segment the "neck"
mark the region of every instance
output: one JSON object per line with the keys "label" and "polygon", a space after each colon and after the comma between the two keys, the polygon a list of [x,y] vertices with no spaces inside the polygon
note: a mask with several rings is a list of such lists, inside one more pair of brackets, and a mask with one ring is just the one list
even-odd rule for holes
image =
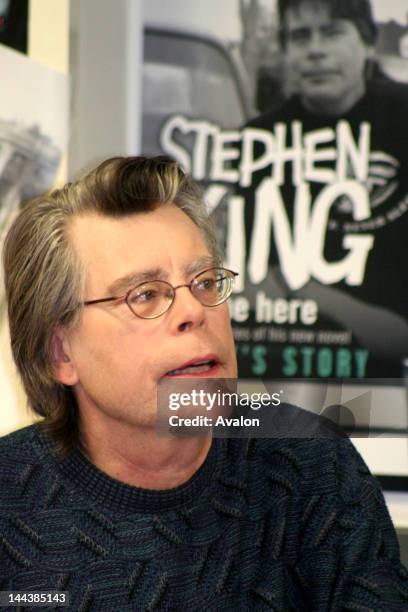
{"label": "neck", "polygon": [[211,445],[211,436],[176,439],[172,437],[166,437],[158,435],[154,427],[137,427],[115,422],[106,427],[100,424],[81,421],[81,441],[83,449],[91,462],[108,475],[126,484],[147,489],[170,489],[183,484],[189,480],[204,462]]}
{"label": "neck", "polygon": [[355,104],[362,98],[365,93],[365,83],[363,82],[360,87],[351,91],[348,95],[344,96],[340,99],[334,99],[309,98],[301,97],[301,101],[304,108],[315,115],[336,116],[341,116],[345,114],[354,107]]}

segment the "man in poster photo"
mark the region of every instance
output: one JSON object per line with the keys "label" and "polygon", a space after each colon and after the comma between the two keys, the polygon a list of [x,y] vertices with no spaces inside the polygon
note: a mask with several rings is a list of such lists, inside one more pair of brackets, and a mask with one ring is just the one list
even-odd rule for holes
{"label": "man in poster photo", "polygon": [[[406,288],[408,198],[408,133],[406,121],[408,110],[408,86],[392,81],[384,74],[375,60],[376,27],[369,0],[278,0],[281,45],[290,96],[279,110],[258,117],[246,126],[272,132],[284,162],[283,176],[278,175],[278,163],[256,172],[247,193],[246,219],[250,249],[249,269],[255,272],[260,263],[259,252],[267,239],[265,219],[256,213],[266,206],[266,200],[255,203],[255,194],[264,179],[271,176],[277,189],[269,198],[282,208],[291,228],[293,243],[301,260],[289,260],[279,242],[283,239],[275,218],[269,262],[275,290],[280,285],[283,297],[315,299],[319,306],[319,329],[352,332],[348,346],[328,346],[334,356],[338,348],[349,350],[349,367],[343,367],[333,360],[332,377],[401,377],[401,365],[408,343],[408,296]],[[321,376],[318,366],[309,364],[308,371],[293,354],[285,353],[278,373],[290,376]],[[304,279],[299,281],[299,268],[305,267]],[[259,144],[257,154],[261,156],[264,152]]]}
{"label": "man in poster photo", "polygon": [[69,610],[84,612],[183,611],[187,612],[284,611],[382,610],[404,612],[408,599],[408,572],[400,565],[397,539],[379,485],[347,438],[322,439],[290,435],[258,439],[214,438],[206,431],[204,436],[159,436],[156,430],[158,386],[162,380],[178,385],[196,379],[237,378],[237,362],[227,303],[235,274],[223,268],[211,221],[195,184],[171,159],[138,157],[109,159],[80,180],[30,202],[20,211],[7,236],[4,253],[5,279],[13,354],[32,409],[44,420],[0,439],[0,605],[12,602],[30,610],[30,600],[64,604],[63,593],[69,594]]}

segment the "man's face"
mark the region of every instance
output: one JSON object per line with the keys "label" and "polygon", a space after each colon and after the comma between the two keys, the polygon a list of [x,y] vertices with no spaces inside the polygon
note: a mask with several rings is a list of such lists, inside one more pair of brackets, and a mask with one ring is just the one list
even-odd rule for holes
{"label": "man's face", "polygon": [[[125,303],[109,302],[85,307],[81,321],[65,338],[65,348],[73,365],[75,378],[73,383],[80,410],[90,418],[95,416],[133,426],[149,426],[155,423],[158,382],[170,372],[193,360],[197,363],[212,360],[214,365],[198,367],[193,374],[198,376],[222,378],[235,378],[237,374],[236,357],[227,303],[211,308],[202,306],[187,288],[180,288],[170,309],[159,318],[147,320],[136,317]],[[186,214],[172,204],[165,204],[150,212],[115,219],[94,215],[85,215],[75,219],[69,229],[70,239],[86,270],[85,300],[121,295],[136,284],[129,278],[122,287],[113,288],[118,279],[150,272],[155,279],[165,280],[174,286],[187,283],[199,272],[211,266],[210,253],[199,230]]]}
{"label": "man's face", "polygon": [[365,92],[364,72],[367,59],[373,55],[373,49],[365,44],[357,28],[351,21],[332,18],[327,6],[319,1],[305,0],[296,8],[289,8],[285,14],[283,26],[285,33],[285,59],[294,87],[300,95],[303,103],[307,109],[320,114],[339,115],[349,110]]}

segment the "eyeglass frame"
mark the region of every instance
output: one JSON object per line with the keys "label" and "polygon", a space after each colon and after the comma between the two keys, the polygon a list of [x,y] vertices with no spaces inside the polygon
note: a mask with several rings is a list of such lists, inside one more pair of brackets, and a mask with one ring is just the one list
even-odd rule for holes
{"label": "eyeglass frame", "polygon": [[[152,320],[160,317],[166,313],[170,309],[174,302],[176,295],[176,290],[185,287],[189,288],[192,295],[202,305],[209,308],[215,307],[225,302],[230,297],[232,290],[232,285],[229,293],[222,300],[215,304],[211,305],[203,304],[194,294],[192,290],[192,285],[196,279],[198,277],[211,270],[222,270],[233,275],[231,279],[232,283],[239,274],[238,273],[223,267],[212,266],[196,274],[189,283],[176,286],[171,285],[169,282],[161,279],[154,279],[142,282],[131,288],[122,296],[114,296],[92,300],[88,300],[81,303],[84,306],[94,305],[96,304],[122,300],[126,304],[133,315],[144,320]],[[153,282],[159,282],[168,285],[172,290],[173,294],[172,299],[166,309],[158,315],[151,317],[145,317],[138,314],[133,310],[128,301],[129,295],[139,287]]]}

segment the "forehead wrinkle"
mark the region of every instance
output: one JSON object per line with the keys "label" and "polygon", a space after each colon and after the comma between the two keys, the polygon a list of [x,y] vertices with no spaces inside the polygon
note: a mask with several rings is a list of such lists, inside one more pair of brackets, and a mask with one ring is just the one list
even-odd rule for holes
{"label": "forehead wrinkle", "polygon": [[[169,273],[159,266],[148,270],[140,271],[133,271],[115,280],[108,288],[108,292],[115,294],[133,287],[144,282],[155,280],[169,280]],[[198,259],[190,263],[183,267],[183,273],[187,276],[189,276],[199,272],[207,267],[215,265],[214,257],[206,256]]]}

